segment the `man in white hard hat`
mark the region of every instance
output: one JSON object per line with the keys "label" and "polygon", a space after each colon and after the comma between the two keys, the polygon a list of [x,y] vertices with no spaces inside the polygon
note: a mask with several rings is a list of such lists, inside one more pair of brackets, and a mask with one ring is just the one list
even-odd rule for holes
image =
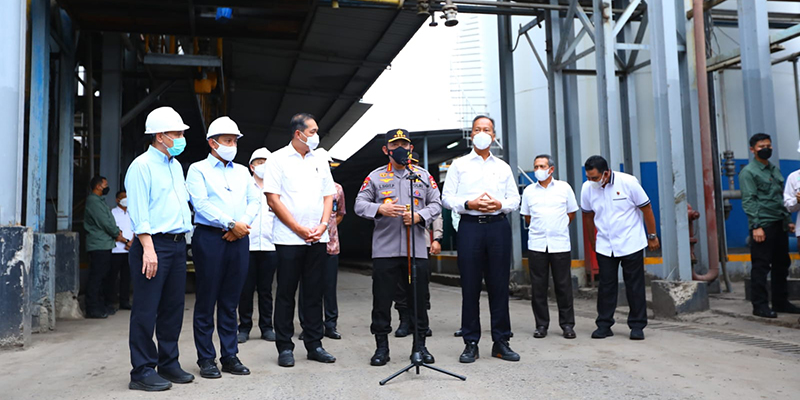
{"label": "man in white hard hat", "polygon": [[[238,342],[243,343],[247,341],[253,325],[254,293],[258,293],[258,310],[259,316],[258,323],[262,340],[275,341],[275,334],[272,321],[273,309],[272,284],[277,266],[277,255],[272,239],[274,213],[270,210],[265,196],[260,195],[260,208],[252,224],[249,237],[249,267],[247,277],[240,297],[239,312]],[[267,148],[259,148],[252,153],[250,160],[250,169],[253,173],[253,179],[251,183],[259,192],[263,192],[263,179],[266,169],[266,161],[271,153]]]}
{"label": "man in white hard hat", "polygon": [[[179,114],[169,107],[162,107],[152,111],[147,117],[145,134],[151,135],[151,144],[146,152],[132,161],[125,178],[129,213],[135,238],[128,253],[134,296],[131,313],[129,337],[132,369],[129,388],[133,390],[156,391],[169,389],[173,383],[190,383],[195,377],[180,368],[178,344],[183,318],[186,277],[186,247],[185,234],[191,230],[191,215],[182,167],[175,158],[185,147],[184,131],[189,128],[182,120]],[[158,348],[151,340],[157,329]]]}
{"label": "man in white hard hat", "polygon": [[237,152],[237,141],[242,136],[235,122],[224,116],[216,119],[209,126],[207,136],[210,153],[206,159],[192,164],[188,171],[186,180],[188,192],[195,211],[195,229],[192,239],[196,281],[196,300],[193,319],[194,337],[201,377],[210,379],[220,378],[221,374],[216,364],[216,353],[213,341],[215,307],[217,311],[216,326],[220,342],[220,359],[222,371],[237,375],[247,375],[251,372],[237,358],[238,348],[237,334],[238,328],[236,311],[248,271],[249,251],[249,235],[252,222],[260,208],[260,194],[252,183],[247,167],[232,162]]}

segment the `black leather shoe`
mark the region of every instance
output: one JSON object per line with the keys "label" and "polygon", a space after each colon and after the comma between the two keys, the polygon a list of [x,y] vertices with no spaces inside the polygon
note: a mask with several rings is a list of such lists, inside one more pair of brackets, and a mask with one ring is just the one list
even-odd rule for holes
{"label": "black leather shoe", "polygon": [[323,363],[334,363],[336,360],[336,358],[321,347],[317,347],[317,348],[313,350],[308,352],[307,359],[317,361]]}
{"label": "black leather shoe", "polygon": [[333,339],[338,340],[342,338],[341,334],[334,328],[332,329],[326,329],[324,335],[326,337]]}
{"label": "black leather shoe", "polygon": [[465,348],[461,355],[460,354],[459,361],[462,363],[472,363],[476,361],[479,357],[479,351],[477,342],[469,342],[465,344]]}
{"label": "black leather shoe", "polygon": [[543,326],[541,326],[536,328],[533,334],[533,337],[538,339],[545,338],[547,335],[547,328]]}
{"label": "black leather shoe", "polygon": [[454,333],[455,338],[456,337],[461,337],[463,336],[463,332],[462,329],[460,329],[456,331]]}
{"label": "black leather shoe", "polygon": [[246,343],[249,339],[249,332],[239,332],[237,335],[237,342],[241,344],[242,343]]}
{"label": "black leather shoe", "polygon": [[428,337],[432,337],[433,335],[431,328],[428,328],[425,333],[425,336]]}
{"label": "black leather shoe", "polygon": [[395,337],[401,338],[404,337],[408,336],[410,333],[410,324],[406,321],[401,321],[400,324],[395,332]]}
{"label": "black leather shoe", "polygon": [[305,333],[303,332],[302,331],[298,337],[298,340],[303,341],[304,341],[305,337]]}
{"label": "black leather shoe", "polygon": [[777,313],[767,308],[763,309],[754,309],[753,311],[753,315],[765,318],[777,318]]}
{"label": "black leather shoe", "polygon": [[207,379],[216,379],[221,377],[221,374],[214,360],[210,359],[205,360],[201,360],[197,362],[197,363],[200,368],[200,376]]}
{"label": "black leather shoe", "polygon": [[776,306],[778,305],[773,305],[772,310],[777,313],[779,313],[800,314],[800,307],[795,306],[795,305],[788,302],[788,301],[783,304],[784,305]]}
{"label": "black leather shoe", "polygon": [[630,340],[644,340],[645,336],[642,329],[632,329],[630,335]]}
{"label": "black leather shoe", "polygon": [[280,367],[292,367],[295,365],[295,361],[292,350],[284,350],[279,353],[278,363]]}
{"label": "black leather shoe", "polygon": [[427,364],[433,364],[435,363],[435,359],[433,355],[429,352],[427,348],[423,346],[421,350],[422,358],[424,363]]}
{"label": "black leather shoe", "polygon": [[381,366],[385,365],[390,361],[390,357],[389,344],[387,335],[376,335],[376,350],[374,354],[370,360],[370,365],[375,366]]}
{"label": "black leather shoe", "polygon": [[119,307],[120,309],[125,310],[131,310],[131,304],[128,302],[122,302]]}
{"label": "black leather shoe", "polygon": [[85,316],[85,318],[90,319],[104,319],[108,318],[108,316],[107,312],[103,311],[101,312],[87,312]]}
{"label": "black leather shoe", "polygon": [[116,307],[112,305],[108,305],[107,307],[106,305],[106,312],[108,316],[115,315],[117,310],[117,308]]}
{"label": "black leather shoe", "polygon": [[140,380],[131,380],[129,384],[129,390],[156,391],[162,391],[170,389],[172,387],[172,383],[157,374],[154,373]]}
{"label": "black leather shoe", "polygon": [[576,338],[576,334],[573,328],[569,326],[567,326],[563,328],[563,337],[567,339],[574,339]]}
{"label": "black leather shoe", "polygon": [[508,361],[520,361],[520,356],[510,348],[507,341],[498,341],[493,344],[492,350],[492,356]]}
{"label": "black leather shoe", "polygon": [[249,375],[250,371],[247,367],[243,365],[237,356],[232,356],[225,359],[221,359],[222,369],[223,372],[230,373],[234,375]]}
{"label": "black leather shoe", "polygon": [[605,328],[599,328],[592,332],[591,337],[591,338],[596,339],[603,339],[607,337],[610,337],[614,335],[611,329]]}
{"label": "black leather shoe", "polygon": [[276,340],[276,336],[274,330],[270,329],[266,330],[267,331],[262,332],[261,339],[268,341],[273,342]]}
{"label": "black leather shoe", "polygon": [[173,383],[180,384],[190,383],[195,379],[194,375],[183,370],[179,367],[173,368],[158,368],[158,375],[167,380]]}

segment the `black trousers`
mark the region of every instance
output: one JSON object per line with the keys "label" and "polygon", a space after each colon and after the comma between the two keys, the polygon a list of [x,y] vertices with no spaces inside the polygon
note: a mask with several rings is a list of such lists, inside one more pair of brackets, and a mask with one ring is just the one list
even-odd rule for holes
{"label": "black trousers", "polygon": [[128,253],[112,253],[111,260],[110,269],[104,281],[105,296],[104,297],[106,306],[111,307],[116,299],[121,305],[130,303],[130,286],[131,284],[128,257]]}
{"label": "black trousers", "polygon": [[111,249],[107,250],[98,250],[88,252],[90,259],[90,268],[85,296],[85,308],[87,314],[99,314],[105,312],[106,303],[112,301],[112,299],[105,299],[105,288],[104,283],[111,267]]}
{"label": "black trousers", "polygon": [[277,253],[273,251],[249,251],[249,270],[241,294],[238,311],[239,315],[239,322],[238,331],[249,333],[253,326],[252,318],[254,306],[254,293],[258,293],[257,300],[259,317],[258,324],[262,335],[266,332],[273,329],[273,304],[272,287],[277,265]]}
{"label": "black trousers", "polygon": [[[139,380],[156,372],[153,368],[166,369],[180,367],[178,342],[183,322],[186,279],[186,244],[185,239],[176,240],[166,235],[153,235],[152,238],[158,261],[158,268],[155,276],[148,280],[142,272],[143,247],[136,238],[129,252],[130,273],[134,291],[130,322],[129,341],[132,367],[131,376],[132,380]],[[158,348],[153,342],[154,330],[158,343]]]}
{"label": "black trousers", "polygon": [[[394,308],[401,312],[403,312],[408,309],[406,288],[407,290],[408,286],[407,281],[405,284],[401,281],[398,283],[394,300],[395,304]],[[429,290],[426,299],[426,309],[429,310],[431,309],[430,296],[430,292]],[[431,268],[428,268],[428,281],[430,282],[431,275],[432,271]],[[428,248],[427,253],[430,254],[430,248]]]}
{"label": "black trousers", "polygon": [[765,240],[758,244],[752,237],[752,230],[750,239],[752,264],[751,273],[751,300],[754,309],[769,309],[769,300],[767,288],[767,275],[771,272],[772,305],[780,307],[788,303],[788,292],[787,283],[788,271],[791,261],[789,256],[788,235],[783,229],[783,222],[776,222],[762,228],[765,233]]}
{"label": "black trousers", "polygon": [[317,243],[310,245],[276,245],[278,259],[277,276],[277,287],[274,317],[277,351],[293,350],[294,318],[295,296],[301,282],[305,289],[303,294],[304,336],[304,343],[307,350],[312,350],[321,346],[321,340],[323,336],[322,309],[323,272],[327,255],[327,243]]}
{"label": "black trousers", "polygon": [[[391,307],[399,284],[405,286],[406,304],[416,304],[417,314],[416,324],[421,335],[425,334],[429,326],[429,322],[425,300],[429,293],[429,285],[428,278],[429,274],[428,259],[416,258],[417,283],[416,300],[414,302],[413,289],[409,283],[408,264],[408,257],[395,257],[391,258],[373,258],[372,288],[373,300],[371,333],[375,335],[385,335],[392,332],[391,321]],[[415,340],[420,339],[415,336]]]}
{"label": "black trousers", "polygon": [[546,248],[546,252],[529,251],[528,255],[532,294],[531,303],[536,327],[549,328],[550,318],[547,297],[550,275],[552,270],[553,280],[559,315],[559,324],[562,329],[566,327],[574,327],[575,323],[573,301],[571,267],[571,252],[550,253]]}
{"label": "black trousers", "polygon": [[[324,318],[323,325],[326,330],[335,330],[337,326],[338,316],[337,286],[338,276],[339,256],[328,254],[326,260],[324,271],[322,296],[323,302]],[[303,302],[304,292],[303,285],[300,283],[298,301],[298,316],[303,329],[305,320],[303,312],[304,303]]]}
{"label": "black trousers", "polygon": [[488,293],[491,318],[491,332],[493,341],[508,340],[511,334],[511,328],[509,312],[509,285],[511,261],[511,229],[507,218],[496,219],[488,223],[482,223],[463,215],[459,225],[457,241],[458,245],[458,260],[462,290],[462,321],[463,341],[468,342],[478,342],[481,336],[480,315],[480,296],[484,280]]}
{"label": "black trousers", "polygon": [[647,315],[644,270],[644,249],[622,257],[608,257],[598,253],[597,258],[599,269],[599,281],[597,305],[598,316],[596,320],[597,327],[603,329],[609,328],[615,323],[614,314],[617,306],[618,290],[618,269],[621,263],[626,294],[630,310],[627,322],[630,329],[643,329],[647,324]]}
{"label": "black trousers", "polygon": [[220,355],[222,359],[234,356],[238,353],[238,344],[237,337],[238,327],[236,310],[239,304],[242,289],[248,272],[249,250],[249,237],[230,242],[222,238],[224,234],[222,229],[199,225],[195,229],[192,239],[193,260],[195,265],[196,285],[196,299],[193,322],[193,331],[198,360],[214,360],[217,354],[213,343],[214,321],[214,312],[216,307],[216,328],[220,342]]}

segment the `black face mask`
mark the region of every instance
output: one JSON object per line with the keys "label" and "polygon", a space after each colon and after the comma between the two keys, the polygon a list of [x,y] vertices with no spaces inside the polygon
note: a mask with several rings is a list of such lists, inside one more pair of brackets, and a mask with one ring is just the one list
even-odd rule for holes
{"label": "black face mask", "polygon": [[759,150],[758,149],[757,154],[760,159],[767,160],[771,157],[772,153],[772,149],[770,148],[763,148]]}
{"label": "black face mask", "polygon": [[389,152],[390,157],[398,164],[403,165],[408,165],[409,161],[410,150],[407,150],[403,148],[398,148]]}
{"label": "black face mask", "polygon": [[102,191],[102,195],[107,195],[109,192],[109,187],[104,187]]}

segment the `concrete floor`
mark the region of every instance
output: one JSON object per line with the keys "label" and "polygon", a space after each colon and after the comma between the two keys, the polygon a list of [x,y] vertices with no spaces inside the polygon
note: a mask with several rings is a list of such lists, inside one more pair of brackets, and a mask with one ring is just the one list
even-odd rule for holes
{"label": "concrete floor", "polygon": [[[533,318],[528,301],[511,300],[512,325],[516,336],[510,344],[523,358],[516,364],[489,357],[491,348],[486,297],[482,300],[484,337],[481,347],[482,358],[470,366],[457,361],[464,344],[451,333],[459,327],[460,289],[433,284],[431,320],[434,336],[427,342],[438,366],[468,376],[465,382],[424,369],[420,375],[404,374],[382,388],[377,382],[407,364],[411,338],[391,338],[392,360],[386,367],[372,367],[367,364],[375,345],[369,330],[371,299],[371,278],[355,272],[341,271],[339,285],[340,318],[339,327],[343,340],[325,340],[323,346],[339,359],[335,364],[325,365],[306,360],[302,344],[298,343],[295,368],[279,368],[274,344],[256,339],[240,346],[240,358],[254,373],[244,377],[225,375],[217,380],[196,379],[192,384],[176,385],[165,393],[151,394],[127,390],[130,369],[127,336],[129,312],[123,310],[106,320],[59,321],[55,332],[34,336],[31,348],[0,352],[0,399],[139,399],[150,398],[177,399],[376,399],[462,399],[504,398],[509,399],[642,399],[791,398],[800,392],[800,381],[797,377],[800,355],[707,337],[702,332],[729,333],[800,345],[800,330],[709,312],[696,314],[681,321],[651,321],[652,327],[645,330],[648,339],[642,342],[628,341],[625,323],[615,325],[616,336],[603,340],[592,340],[594,305],[591,300],[576,299],[578,340],[562,339],[556,323],[551,326],[551,336],[541,340],[532,338]],[[197,374],[191,328],[193,296],[187,296],[184,330],[181,340],[181,364],[190,372]],[[705,329],[699,334],[688,330],[699,327]]]}

